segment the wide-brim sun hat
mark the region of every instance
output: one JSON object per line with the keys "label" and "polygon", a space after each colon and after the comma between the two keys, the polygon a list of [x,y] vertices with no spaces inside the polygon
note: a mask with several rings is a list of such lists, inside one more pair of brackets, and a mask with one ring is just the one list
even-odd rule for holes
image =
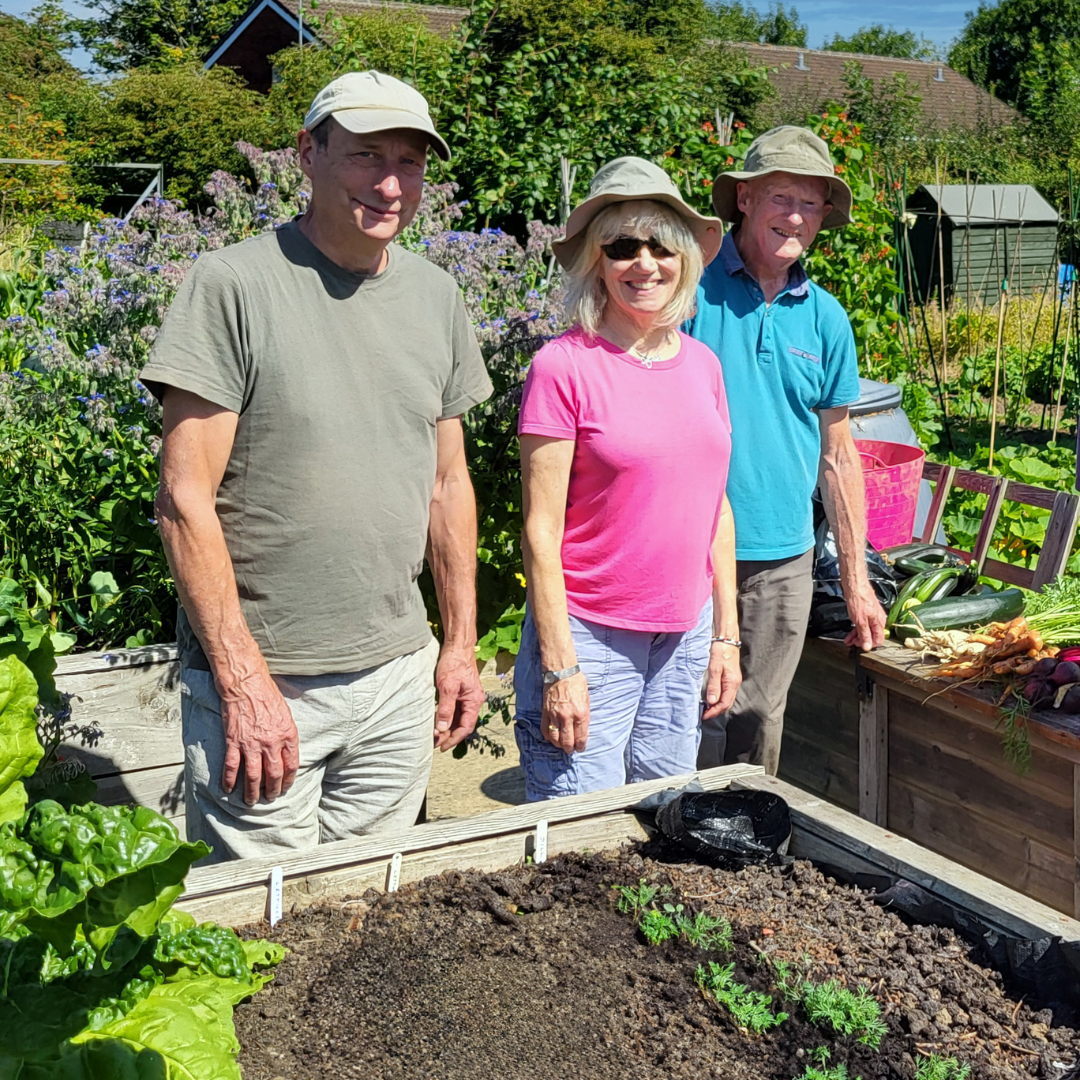
{"label": "wide-brim sun hat", "polygon": [[830,192],[828,200],[833,208],[822,222],[821,229],[837,228],[851,223],[852,192],[848,184],[837,175],[826,142],[807,128],[785,125],[770,130],[757,137],[747,151],[742,170],[721,173],[715,178],[712,190],[712,205],[718,217],[727,222],[738,221],[740,216],[737,205],[737,184],[778,172],[802,176],[820,177],[828,181]]}
{"label": "wide-brim sun hat", "polygon": [[424,133],[438,156],[448,162],[451,156],[449,146],[437,132],[431,119],[426,99],[414,88],[394,77],[374,70],[347,73],[332,81],[317,94],[304,120],[304,129],[309,131],[331,116],[347,130],[357,134],[366,134],[395,129],[412,129]]}
{"label": "wide-brim sun hat", "polygon": [[722,240],[723,226],[720,220],[700,214],[685,202],[675,184],[664,170],[653,163],[639,157],[627,156],[608,161],[594,174],[588,197],[574,209],[567,220],[564,239],[553,243],[552,250],[563,269],[572,267],[583,244],[588,226],[600,211],[612,204],[633,201],[655,201],[671,207],[683,217],[702,250],[706,266],[716,256]]}

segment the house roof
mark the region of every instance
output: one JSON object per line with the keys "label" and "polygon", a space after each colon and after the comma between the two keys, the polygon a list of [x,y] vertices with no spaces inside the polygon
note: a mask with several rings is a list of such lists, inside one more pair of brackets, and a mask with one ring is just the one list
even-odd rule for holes
{"label": "house roof", "polygon": [[916,205],[924,200],[919,198],[920,193],[925,193],[934,209],[940,203],[942,214],[956,224],[1025,223],[1058,223],[1059,214],[1032,185],[921,185],[908,200]]}
{"label": "house roof", "polygon": [[923,115],[929,120],[944,128],[958,123],[972,128],[979,122],[1008,123],[1018,118],[1018,113],[948,66],[939,62],[902,59],[861,54],[748,43],[732,43],[734,47],[745,51],[753,63],[780,68],[768,76],[783,99],[811,99],[813,108],[828,101],[845,101],[849,92],[844,79],[844,66],[855,60],[861,65],[864,76],[879,81],[891,79],[894,74],[902,73],[915,91],[921,95]]}

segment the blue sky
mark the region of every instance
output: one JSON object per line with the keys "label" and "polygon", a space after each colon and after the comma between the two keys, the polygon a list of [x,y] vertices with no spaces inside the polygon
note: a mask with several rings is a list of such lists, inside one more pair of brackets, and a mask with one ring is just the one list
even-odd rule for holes
{"label": "blue sky", "polygon": [[[906,4],[888,3],[880,0],[793,0],[801,19],[808,27],[808,43],[811,48],[819,47],[837,33],[846,36],[863,26],[876,23],[894,26],[899,29],[911,29],[933,40],[944,51],[961,30],[965,21],[965,13],[977,7],[977,0],[940,0],[936,3]],[[0,11],[21,16],[34,7],[38,0],[0,0]],[[85,12],[85,8],[68,0],[67,7],[74,12]],[[768,6],[768,0],[751,0],[763,12]],[[72,60],[80,65],[86,62],[84,57],[76,56]]]}

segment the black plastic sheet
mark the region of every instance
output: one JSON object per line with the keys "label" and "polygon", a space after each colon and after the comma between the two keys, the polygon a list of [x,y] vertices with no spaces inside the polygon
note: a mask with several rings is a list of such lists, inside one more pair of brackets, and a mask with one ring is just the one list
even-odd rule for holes
{"label": "black plastic sheet", "polygon": [[656,825],[664,835],[709,863],[729,870],[755,864],[774,864],[784,862],[791,833],[791,821],[787,804],[783,799],[769,792],[724,790],[708,792],[679,792],[656,808]]}

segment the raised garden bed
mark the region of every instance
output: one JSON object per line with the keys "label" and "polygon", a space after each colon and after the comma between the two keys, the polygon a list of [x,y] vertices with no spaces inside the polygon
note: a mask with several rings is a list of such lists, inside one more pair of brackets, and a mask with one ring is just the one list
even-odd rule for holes
{"label": "raised garden bed", "polygon": [[[362,898],[308,908],[280,923],[268,936],[291,949],[271,988],[236,1012],[244,1080],[421,1077],[638,1077],[796,1078],[826,1049],[828,1068],[846,1067],[850,1080],[916,1076],[936,1056],[970,1066],[972,1076],[991,1079],[1065,1076],[1080,1054],[1075,1010],[1058,1003],[1022,999],[1004,989],[1001,975],[981,963],[980,952],[949,929],[909,924],[859,890],[838,884],[804,861],[790,867],[727,872],[685,863],[685,852],[644,844],[645,858],[635,850],[565,857],[490,874],[451,870],[389,894],[368,890]],[[879,1030],[838,1035],[828,1020],[810,1021],[807,1007],[776,989],[784,974],[778,960],[817,986],[831,979],[853,990],[863,986],[880,1009]],[[747,1030],[695,977],[732,963],[734,980],[762,994],[765,1015],[789,1012],[789,1017],[760,1035]],[[681,936],[649,945],[626,898],[642,882],[664,888],[645,907],[661,920],[707,915],[714,921],[704,950]]]}
{"label": "raised garden bed", "polygon": [[[788,800],[792,813],[791,855],[805,861],[789,871],[715,872],[651,849],[642,856],[609,854],[649,833],[631,807],[645,795],[689,776],[492,812],[475,818],[430,824],[390,836],[335,843],[279,861],[253,860],[192,871],[180,906],[196,916],[271,934],[292,948],[273,990],[243,1008],[239,1020],[246,1080],[315,1080],[330,1076],[471,1078],[719,1076],[795,1080],[820,1047],[829,1050],[828,1068],[849,1065],[848,1078],[911,1077],[934,1050],[975,1066],[972,1077],[1069,1079],[1080,1046],[1070,997],[1080,982],[1080,923],[747,765],[699,773],[704,788],[743,787],[771,790]],[[881,1006],[886,1030],[877,1053],[810,1020],[804,1003],[781,1005],[775,961],[806,957],[810,981],[846,980],[853,989],[863,984]],[[729,920],[734,950],[703,952],[680,939],[648,947],[611,885],[636,886],[641,879],[673,890],[653,903]],[[790,1012],[789,1020],[762,1035],[744,1035],[723,1007],[695,984],[697,967],[713,963],[753,989],[770,994],[770,1009]],[[271,930],[261,918],[272,896],[276,869],[282,874],[285,920]],[[865,888],[896,888],[890,911],[870,901]],[[936,928],[921,928],[894,913],[901,907]]]}
{"label": "raised garden bed", "polygon": [[934,680],[913,652],[893,646],[856,656],[835,639],[808,639],[788,700],[779,774],[787,780],[1063,912],[1080,916],[1080,721],[1048,710],[1035,710],[1025,726],[1031,767],[1022,773],[1005,757],[1002,714],[987,691]]}

